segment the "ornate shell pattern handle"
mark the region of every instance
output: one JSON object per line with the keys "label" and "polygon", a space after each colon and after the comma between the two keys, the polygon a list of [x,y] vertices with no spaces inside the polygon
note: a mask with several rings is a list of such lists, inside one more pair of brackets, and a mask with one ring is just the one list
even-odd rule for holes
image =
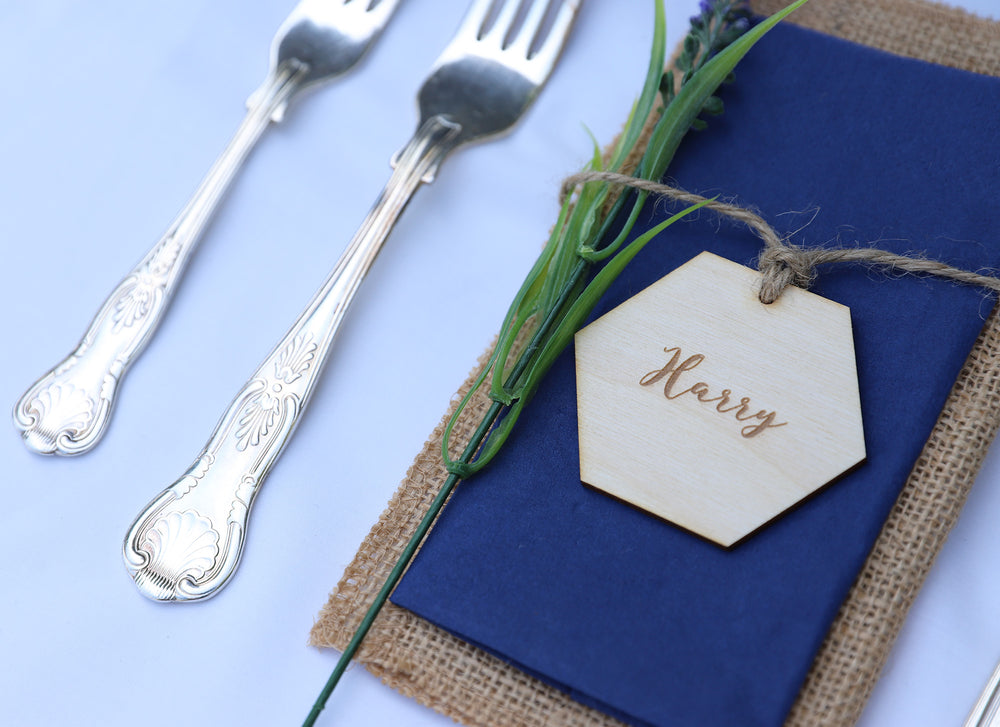
{"label": "ornate shell pattern handle", "polygon": [[191,245],[184,246],[184,238],[168,233],[115,289],[98,312],[84,337],[73,353],[34,384],[14,406],[14,421],[28,447],[41,454],[75,455],[89,450],[102,435],[108,423],[120,380],[129,365],[143,349],[160,319]]}
{"label": "ornate shell pattern handle", "polygon": [[263,481],[288,440],[312,392],[346,309],[409,199],[422,182],[431,181],[442,159],[453,146],[458,127],[436,116],[423,125],[399,157],[391,179],[327,280],[289,331],[236,396],[205,447],[187,473],[161,493],[136,519],[125,538],[123,549],[125,564],[142,594],[161,601],[191,601],[211,596],[224,586],[238,565],[252,503]]}
{"label": "ornate shell pattern handle", "polygon": [[121,378],[149,342],[171,299],[182,272],[216,206],[254,146],[271,120],[280,120],[288,100],[297,87],[303,69],[286,65],[270,76],[250,100],[246,116],[231,141],[165,235],[116,287],[97,313],[77,348],[64,360],[35,382],[15,405],[13,417],[27,447],[41,454],[75,455],[86,452],[96,444],[108,425]]}
{"label": "ornate shell pattern handle", "polygon": [[184,476],[164,491],[132,526],[124,543],[125,562],[142,593],[156,600],[193,600],[205,597],[224,584],[238,564],[250,508],[261,483],[292,430],[319,372],[318,350],[330,343],[320,330],[322,313],[302,321],[267,359],[236,397],[207,446]]}

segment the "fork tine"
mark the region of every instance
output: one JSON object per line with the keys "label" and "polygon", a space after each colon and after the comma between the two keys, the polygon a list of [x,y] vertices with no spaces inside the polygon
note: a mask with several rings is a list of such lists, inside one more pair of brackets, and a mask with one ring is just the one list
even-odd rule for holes
{"label": "fork tine", "polygon": [[473,0],[462,21],[456,33],[455,37],[469,37],[473,39],[479,39],[494,0]]}
{"label": "fork tine", "polygon": [[503,45],[504,41],[515,21],[520,4],[520,0],[500,0],[502,6],[490,29],[483,37],[484,40],[486,36],[493,36],[498,38],[498,42]]}
{"label": "fork tine", "polygon": [[510,45],[510,49],[528,58],[530,53],[531,47],[540,31],[550,4],[549,0],[534,0],[524,19],[515,41]]}
{"label": "fork tine", "polygon": [[544,81],[554,66],[569,34],[582,0],[560,0],[559,7],[551,27],[545,38],[541,42],[535,54],[529,58],[532,71],[539,82]]}

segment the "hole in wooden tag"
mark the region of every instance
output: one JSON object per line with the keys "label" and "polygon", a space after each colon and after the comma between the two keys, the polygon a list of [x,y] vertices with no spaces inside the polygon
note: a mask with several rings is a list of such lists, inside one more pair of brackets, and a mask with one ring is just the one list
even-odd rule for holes
{"label": "hole in wooden tag", "polygon": [[757,297],[760,273],[705,251],[576,334],[577,391],[582,481],[723,546],[731,546],[865,459],[865,449],[849,308],[798,288],[788,288],[775,303],[764,306]]}

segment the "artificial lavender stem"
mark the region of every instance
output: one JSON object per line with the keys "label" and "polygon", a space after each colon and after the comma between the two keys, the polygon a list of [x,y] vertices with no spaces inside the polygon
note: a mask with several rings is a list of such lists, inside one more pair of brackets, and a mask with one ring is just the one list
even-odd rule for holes
{"label": "artificial lavender stem", "polygon": [[[476,461],[483,465],[491,455],[488,438],[501,413],[513,406],[517,412],[532,394],[531,382],[520,382],[525,373],[534,374],[533,367],[540,354],[544,354],[553,327],[558,334],[568,311],[572,316],[574,307],[565,310],[576,289],[596,262],[601,262],[600,249],[590,248],[592,260],[587,260],[579,248],[576,262],[563,282],[555,301],[515,363],[503,386],[505,392],[517,392],[510,404],[494,400],[457,461],[451,461],[445,453],[449,474],[359,625],[304,723],[304,727],[313,725],[374,622],[455,487],[471,470],[468,466]],[[743,0],[716,0],[702,4],[701,26],[695,25],[685,44],[686,72],[680,83],[681,90],[675,94],[672,72],[667,73],[668,83],[661,85],[668,110],[678,99],[678,111],[671,117],[664,115],[667,124],[657,124],[653,137],[659,143],[651,157],[648,151],[640,165],[640,174],[648,178],[660,177],[681,140],[701,112],[721,113],[721,103],[711,95],[757,39],[784,16],[808,0],[798,0],[751,32],[753,39],[736,38],[748,30]],[[617,200],[599,228],[598,240],[603,239],[626,202],[623,195]],[[621,237],[623,241],[646,197],[641,191],[632,201],[633,212]],[[649,240],[641,236],[626,248],[622,266]],[[647,234],[651,234],[704,204],[703,202],[677,214]],[[709,74],[707,78],[686,89],[687,82],[703,70]],[[502,424],[499,430],[500,438],[494,449],[502,446],[504,435]],[[609,254],[616,257],[618,244],[612,241]],[[505,359],[494,359],[492,366],[505,366]],[[609,262],[598,277],[615,266]],[[577,310],[580,324],[587,313]],[[662,3],[657,3],[658,17],[662,18]],[[546,358],[541,360],[545,369],[552,360]],[[513,311],[517,312],[520,299],[516,297]],[[710,30],[706,38],[698,38],[696,31],[703,34]],[[526,391],[516,391],[518,384],[526,386]],[[702,40],[707,41],[699,58]],[[659,64],[662,68],[662,51],[660,47]],[[476,386],[485,382],[485,373]],[[649,109],[643,108],[642,119]],[[515,314],[510,321],[520,320]],[[464,407],[469,395],[459,406]]]}

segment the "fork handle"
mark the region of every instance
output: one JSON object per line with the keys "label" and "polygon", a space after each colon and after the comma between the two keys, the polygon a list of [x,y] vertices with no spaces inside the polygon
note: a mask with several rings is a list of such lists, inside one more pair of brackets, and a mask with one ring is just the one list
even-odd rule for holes
{"label": "fork handle", "polygon": [[185,475],[165,489],[136,519],[125,538],[123,549],[125,564],[142,594],[159,601],[189,601],[209,597],[223,587],[236,569],[242,551],[250,509],[265,478],[290,437],[310,397],[349,304],[402,211],[422,182],[431,180],[444,156],[452,149],[459,127],[438,116],[424,123],[398,157],[392,177],[324,284],[291,328],[232,401],[200,455]]}
{"label": "fork handle", "polygon": [[987,683],[972,710],[963,724],[963,727],[998,727],[1000,723],[1000,664],[997,664]]}
{"label": "fork handle", "polygon": [[37,380],[17,402],[13,413],[15,426],[20,430],[26,446],[40,454],[75,455],[88,451],[97,443],[107,427],[120,382],[126,371],[147,345],[175,291],[181,275],[205,227],[242,164],[271,120],[279,118],[302,73],[300,68],[285,67],[270,75],[248,103],[248,112],[223,153],[216,160],[194,194],[160,239],[119,283],[103,303],[74,352]]}

